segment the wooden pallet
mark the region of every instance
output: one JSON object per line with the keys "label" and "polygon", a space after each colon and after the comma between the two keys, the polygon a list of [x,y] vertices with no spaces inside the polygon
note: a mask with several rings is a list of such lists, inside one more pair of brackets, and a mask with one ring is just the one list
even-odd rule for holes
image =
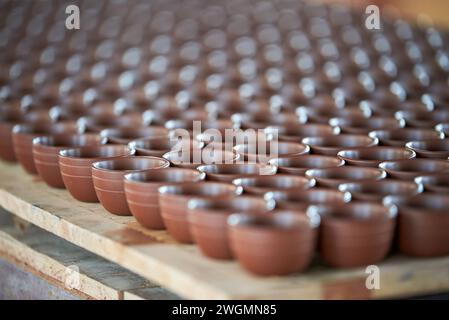
{"label": "wooden pallet", "polygon": [[339,270],[325,267],[318,263],[305,273],[282,277],[263,278],[254,276],[245,271],[235,262],[223,262],[209,259],[201,255],[196,246],[178,244],[164,231],[156,231],[146,230],[139,226],[132,217],[121,217],[110,214],[99,204],[91,204],[79,202],[73,199],[66,190],[53,189],[48,187],[36,176],[27,175],[18,165],[0,163],[0,205],[12,213],[64,239],[130,270],[186,298],[199,299],[310,299],[402,297],[446,291],[449,291],[449,257],[426,259],[416,259],[400,256],[394,256],[379,264],[380,272],[380,290],[368,290],[365,286],[366,277],[365,268],[359,268]]}

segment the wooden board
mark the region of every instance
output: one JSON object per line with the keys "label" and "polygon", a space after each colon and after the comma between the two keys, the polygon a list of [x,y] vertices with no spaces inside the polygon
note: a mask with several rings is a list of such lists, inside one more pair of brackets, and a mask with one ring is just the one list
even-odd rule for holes
{"label": "wooden board", "polygon": [[4,211],[0,210],[0,257],[31,273],[38,275],[42,278],[62,288],[83,298],[108,300],[124,299],[127,292],[135,293],[135,298],[146,299],[177,298],[173,294],[149,281],[107,260],[80,248],[54,235],[35,226],[28,227],[23,230],[14,225],[13,220]]}
{"label": "wooden board", "polygon": [[152,231],[141,228],[132,217],[121,217],[110,214],[99,204],[91,204],[79,202],[73,199],[66,190],[53,189],[46,186],[38,177],[25,174],[20,166],[0,163],[0,205],[20,217],[64,239],[101,256],[145,277],[186,298],[199,299],[310,299],[402,297],[436,292],[449,291],[449,257],[426,259],[415,259],[399,256],[391,257],[379,265],[380,271],[380,290],[367,290],[365,284],[367,275],[364,268],[338,270],[325,267],[321,264],[315,265],[305,273],[282,277],[263,278],[254,276],[245,271],[235,262],[220,262],[202,256],[194,245],[177,244],[165,231]]}

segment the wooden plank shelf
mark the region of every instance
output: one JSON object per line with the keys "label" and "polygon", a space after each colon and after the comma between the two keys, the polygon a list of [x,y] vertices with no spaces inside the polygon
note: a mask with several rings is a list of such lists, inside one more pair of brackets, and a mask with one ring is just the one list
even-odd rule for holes
{"label": "wooden plank shelf", "polygon": [[99,204],[82,203],[73,199],[67,191],[49,188],[38,177],[28,175],[17,165],[0,163],[0,206],[23,219],[62,238],[134,272],[186,298],[197,299],[322,299],[345,298],[380,298],[403,297],[449,291],[449,257],[426,259],[417,259],[394,255],[378,265],[380,272],[380,289],[368,290],[365,285],[367,275],[365,268],[343,269],[332,269],[316,263],[305,273],[282,277],[273,277],[263,278],[251,275],[244,270],[234,261],[228,262],[216,261],[202,256],[196,246],[178,244],[164,231],[155,231],[143,229],[132,217],[121,217],[110,214]]}

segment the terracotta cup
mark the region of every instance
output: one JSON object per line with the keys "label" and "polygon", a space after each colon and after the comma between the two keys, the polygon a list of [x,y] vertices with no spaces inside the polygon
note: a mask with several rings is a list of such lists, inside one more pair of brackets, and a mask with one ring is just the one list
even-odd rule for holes
{"label": "terracotta cup", "polygon": [[204,255],[216,259],[232,259],[233,257],[229,244],[227,225],[228,216],[234,213],[244,213],[263,214],[273,210],[275,205],[274,201],[267,201],[261,198],[246,196],[240,196],[230,199],[191,199],[188,203],[188,219],[191,233],[196,243]]}
{"label": "terracotta cup", "polygon": [[111,128],[105,129],[100,132],[100,135],[107,138],[109,143],[124,144],[128,144],[130,141],[141,138],[154,137],[161,138],[168,137],[168,130],[163,127],[152,126],[150,127],[123,127]]}
{"label": "terracotta cup", "polygon": [[336,135],[340,133],[340,128],[324,124],[308,123],[303,124],[294,124],[279,126],[268,126],[265,130],[266,133],[278,136],[280,141],[290,142],[294,142],[299,143],[303,138],[308,137],[319,137],[332,135]]}
{"label": "terracotta cup", "polygon": [[163,185],[184,183],[189,182],[197,182],[205,179],[205,174],[196,170],[177,168],[169,168],[162,170],[152,170],[130,173],[125,175],[124,187],[126,198],[130,211],[139,223],[146,228],[158,230],[166,229],[160,212],[158,188]]}
{"label": "terracotta cup", "polygon": [[231,182],[235,179],[242,177],[248,177],[264,175],[274,175],[278,169],[272,165],[267,165],[255,163],[237,163],[235,164],[214,164],[202,165],[196,168],[201,172],[204,172],[206,175],[206,179],[212,181]]}
{"label": "terracotta cup", "polygon": [[147,138],[138,139],[130,141],[128,145],[131,149],[135,149],[137,155],[152,156],[156,156],[161,157],[165,154],[171,151],[177,151],[185,149],[200,149],[204,147],[204,143],[194,140],[180,141],[176,139],[169,137],[153,137]]}
{"label": "terracotta cup", "polygon": [[371,131],[369,134],[370,137],[377,138],[379,139],[379,144],[389,146],[404,147],[408,141],[418,141],[430,139],[440,138],[440,139],[444,138],[444,134],[432,129],[401,128],[399,129],[381,130]]}
{"label": "terracotta cup", "polygon": [[126,199],[124,188],[124,175],[136,171],[140,171],[152,169],[156,170],[166,168],[169,166],[169,162],[163,158],[141,156],[137,157],[131,156],[127,156],[109,160],[100,161],[92,163],[92,175],[95,192],[100,202],[106,210],[113,214],[120,215],[131,215]]}
{"label": "terracotta cup", "polygon": [[438,193],[444,194],[449,193],[449,173],[437,173],[439,174],[434,174],[419,176],[414,179],[415,183],[423,185],[425,191],[433,192]]}
{"label": "terracotta cup", "polygon": [[337,155],[340,159],[344,160],[347,164],[355,166],[370,167],[377,167],[382,162],[391,160],[395,160],[410,159],[415,158],[416,154],[414,151],[407,148],[397,147],[382,147],[376,146],[374,147],[368,147],[347,149],[339,151]]}
{"label": "terracotta cup", "polygon": [[280,156],[294,156],[306,154],[309,152],[310,148],[306,145],[298,143],[288,142],[281,142],[271,141],[266,143],[249,143],[237,145],[234,148],[235,152],[240,155],[240,159],[247,161],[251,163],[257,162],[262,163],[267,163],[270,159],[279,157]]}
{"label": "terracotta cup", "polygon": [[195,169],[199,166],[203,164],[208,164],[235,163],[239,159],[239,155],[231,151],[224,151],[219,149],[215,149],[211,150],[206,148],[202,149],[191,148],[189,149],[184,149],[175,151],[171,151],[163,155],[163,158],[169,160],[172,165],[176,167]]}
{"label": "terracotta cup", "polygon": [[61,150],[59,153],[59,169],[65,186],[72,196],[76,199],[83,202],[97,202],[99,201],[95,192],[92,177],[92,163],[109,159],[113,159],[118,157],[129,156],[133,154],[133,150],[121,145],[101,145],[99,146],[87,146],[79,148]]}
{"label": "terracotta cup", "polygon": [[361,109],[363,108],[340,108],[324,106],[319,107],[298,107],[296,110],[297,115],[301,118],[307,119],[307,122],[313,123],[328,124],[330,119],[338,117],[349,117],[354,116],[363,117],[367,117],[371,115],[371,112],[369,108]]}
{"label": "terracotta cup", "polygon": [[389,195],[415,195],[424,191],[422,185],[409,181],[404,181],[385,179],[386,180],[343,183],[337,188],[343,192],[347,192],[351,193],[353,199],[358,200],[366,201],[381,202],[383,198]]}
{"label": "terracotta cup", "polygon": [[332,188],[338,188],[339,185],[343,183],[358,181],[358,182],[363,181],[369,182],[383,179],[386,177],[386,173],[384,170],[376,168],[343,166],[343,167],[334,168],[314,169],[307,170],[305,173],[306,177],[317,180],[317,186]]}
{"label": "terracotta cup", "polygon": [[126,115],[119,115],[112,114],[108,115],[99,115],[83,117],[78,120],[78,124],[82,127],[87,131],[94,132],[99,132],[103,130],[108,128],[127,127],[138,127],[142,126],[142,118],[134,114]]}
{"label": "terracotta cup", "polygon": [[57,135],[45,136],[33,138],[33,157],[36,168],[40,177],[50,186],[56,188],[65,188],[65,186],[60,172],[59,163],[59,152],[65,149],[86,146],[94,146],[104,144],[107,140],[96,134],[84,134],[80,135],[66,134],[59,134]]}
{"label": "terracotta cup", "polygon": [[319,137],[307,137],[302,140],[302,144],[303,143],[310,146],[312,153],[331,156],[335,156],[340,150],[349,148],[360,147],[370,147],[374,146],[378,144],[378,138],[371,138],[367,136],[363,135],[345,134],[340,135],[329,136]]}
{"label": "terracotta cup", "polygon": [[388,253],[392,245],[396,221],[397,212],[397,208],[393,206],[384,206],[380,204],[362,203],[352,203],[336,205],[322,205],[312,206],[308,208],[307,213],[317,214],[321,216],[322,223],[320,229],[320,252],[326,263],[334,267],[354,267],[375,264],[383,260]]}
{"label": "terracotta cup", "polygon": [[385,198],[383,203],[396,205],[399,209],[398,229],[399,249],[404,253],[411,256],[426,257],[444,256],[449,254],[449,234],[447,231],[449,227],[449,212],[447,209],[449,206],[449,200],[447,196],[443,194],[429,194],[424,193],[412,197],[408,196],[401,197],[391,196]]}
{"label": "terracotta cup", "polygon": [[403,119],[406,123],[408,127],[421,128],[431,128],[436,126],[437,124],[449,122],[449,111],[445,110],[422,111],[418,110],[402,110],[395,113],[395,117],[398,119]]}
{"label": "terracotta cup", "polygon": [[308,215],[290,212],[271,215],[235,214],[228,217],[228,234],[232,251],[234,255],[242,267],[254,274],[261,276],[265,276],[284,275],[304,271],[310,264],[315,252],[320,216],[312,214]]}
{"label": "terracotta cup", "polygon": [[162,186],[158,189],[159,195],[159,203],[161,215],[168,232],[178,241],[182,243],[191,243],[194,241],[188,226],[188,221],[187,204],[190,199],[195,198],[230,199],[242,193],[242,188],[231,184],[216,182],[199,182],[195,183],[186,183],[174,185],[166,185]]}
{"label": "terracotta cup", "polygon": [[333,118],[329,120],[329,125],[336,127],[340,127],[342,133],[357,134],[367,134],[371,131],[388,129],[392,129],[401,128],[405,126],[405,121],[393,118],[387,117],[370,117],[368,118],[361,115],[354,116],[345,117],[337,118]]}
{"label": "terracotta cup", "polygon": [[406,143],[406,147],[412,149],[417,155],[417,157],[442,159],[447,160],[449,156],[449,139],[428,139],[430,140],[415,141],[411,141]]}
{"label": "terracotta cup", "polygon": [[379,167],[385,170],[389,176],[399,179],[410,180],[414,180],[418,176],[427,174],[440,173],[445,173],[449,172],[449,163],[447,160],[429,159],[409,159],[411,160],[406,160],[386,161],[379,164]]}
{"label": "terracotta cup", "polygon": [[268,200],[274,200],[276,203],[276,208],[288,210],[306,210],[310,205],[327,203],[332,204],[337,204],[346,203],[351,201],[351,194],[348,192],[343,192],[335,190],[320,188],[313,188],[298,193],[296,190],[278,191],[269,192],[264,195],[264,198]]}
{"label": "terracotta cup", "polygon": [[315,179],[310,179],[305,177],[282,174],[277,174],[275,175],[268,175],[248,177],[238,178],[232,181],[233,184],[239,186],[243,187],[244,192],[249,194],[258,195],[262,195],[266,193],[271,191],[284,190],[296,190],[296,191],[309,189],[315,186]]}
{"label": "terracotta cup", "polygon": [[334,168],[343,166],[345,162],[343,160],[336,157],[317,155],[303,155],[299,156],[292,156],[275,158],[270,160],[269,163],[278,167],[278,173],[282,173],[296,175],[303,175],[308,169],[317,168]]}
{"label": "terracotta cup", "polygon": [[13,127],[13,141],[15,156],[24,169],[31,174],[38,174],[33,158],[33,139],[40,136],[64,133],[68,134],[73,133],[71,134],[81,133],[82,130],[73,122],[62,122],[60,123],[43,123],[23,124],[19,124]]}

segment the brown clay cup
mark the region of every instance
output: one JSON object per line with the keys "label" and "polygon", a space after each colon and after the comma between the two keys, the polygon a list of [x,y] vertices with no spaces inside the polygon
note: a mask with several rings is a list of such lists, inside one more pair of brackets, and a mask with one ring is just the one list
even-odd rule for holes
{"label": "brown clay cup", "polygon": [[95,192],[100,202],[106,210],[115,215],[132,215],[126,200],[124,185],[124,175],[136,171],[140,171],[152,169],[157,170],[169,167],[169,162],[164,159],[156,157],[149,157],[141,156],[137,157],[131,156],[127,156],[109,160],[101,161],[92,163],[92,175]]}
{"label": "brown clay cup", "polygon": [[429,159],[409,159],[411,160],[406,160],[386,161],[379,164],[379,167],[386,171],[388,175],[393,178],[407,180],[414,180],[418,176],[429,174],[445,173],[449,172],[449,163],[447,160]]}
{"label": "brown clay cup", "polygon": [[204,172],[206,175],[206,180],[226,182],[230,183],[234,180],[240,177],[248,177],[264,175],[274,175],[278,169],[275,166],[256,163],[237,163],[235,164],[214,164],[202,165],[196,168],[201,172]]}
{"label": "brown clay cup", "polygon": [[153,137],[149,138],[144,138],[131,141],[128,145],[131,149],[136,149],[136,155],[151,156],[156,156],[161,157],[165,154],[171,151],[177,151],[185,149],[200,149],[204,147],[204,143],[194,140],[180,141],[176,139],[169,137]]}
{"label": "brown clay cup", "polygon": [[423,185],[425,191],[434,192],[436,193],[447,194],[449,193],[449,173],[437,173],[439,174],[434,174],[419,176],[414,179],[415,183]]}
{"label": "brown clay cup", "polygon": [[164,154],[163,157],[169,161],[175,167],[194,169],[203,164],[219,164],[223,163],[228,164],[235,163],[239,159],[239,155],[231,151],[224,151],[220,149],[206,149],[190,148],[188,149],[183,149],[169,152]]}
{"label": "brown clay cup", "polygon": [[417,155],[417,157],[424,158],[429,158],[442,159],[447,160],[449,156],[449,139],[428,139],[430,140],[414,141],[410,141],[406,143],[406,147],[412,149]]}
{"label": "brown clay cup", "polygon": [[318,229],[320,222],[320,217],[317,215],[309,215],[298,213],[288,212],[290,213],[279,213],[271,215],[235,214],[228,217],[228,233],[232,252],[242,267],[254,274],[260,276],[272,276],[285,275],[303,271],[309,266],[314,255],[317,241]]}
{"label": "brown clay cup", "polygon": [[169,233],[178,241],[182,243],[193,243],[194,240],[190,231],[188,223],[188,209],[187,205],[189,200],[193,198],[208,198],[217,200],[220,199],[230,199],[242,193],[242,189],[231,184],[216,182],[197,182],[195,183],[185,183],[174,185],[166,185],[162,186],[158,189],[159,195],[159,201],[160,211],[165,225]]}
{"label": "brown clay cup", "polygon": [[381,202],[383,198],[389,195],[401,195],[405,196],[409,195],[411,196],[423,192],[423,189],[422,185],[409,181],[392,180],[386,179],[385,180],[373,181],[356,182],[344,183],[339,186],[338,189],[343,192],[349,192],[354,200]]}
{"label": "brown clay cup", "polygon": [[275,158],[270,160],[269,163],[278,167],[278,173],[282,173],[294,175],[303,175],[308,169],[319,168],[334,168],[343,166],[345,164],[344,160],[335,157],[319,155],[303,155],[299,156],[292,156]]}
{"label": "brown clay cup", "polygon": [[257,195],[263,195],[268,192],[272,191],[283,190],[290,191],[296,190],[296,191],[309,189],[315,186],[316,180],[300,176],[296,176],[284,174],[277,174],[275,175],[270,175],[247,177],[238,178],[232,181],[233,184],[239,186],[243,187],[244,192],[248,194]]}
{"label": "brown clay cup", "polygon": [[129,156],[133,154],[134,151],[123,145],[100,145],[98,146],[87,146],[79,148],[61,150],[59,153],[59,169],[65,186],[72,196],[76,199],[83,202],[99,202],[94,187],[92,177],[92,163],[104,160],[111,160],[120,157]]}
{"label": "brown clay cup", "polygon": [[305,172],[305,176],[311,179],[315,179],[317,182],[317,186],[321,187],[332,188],[338,188],[339,185],[343,183],[358,181],[358,182],[363,181],[369,182],[384,179],[386,176],[386,172],[383,170],[378,168],[360,167],[343,166],[343,167],[334,168],[316,169],[310,169]]}
{"label": "brown clay cup", "polygon": [[435,130],[431,129],[404,128],[403,128],[398,129],[382,130],[377,130],[369,132],[369,136],[374,138],[378,138],[380,145],[401,147],[405,146],[407,142],[412,141],[420,141],[422,140],[444,138],[444,134]]}
{"label": "brown clay cup", "polygon": [[240,159],[252,163],[258,162],[261,163],[267,163],[270,159],[281,156],[296,156],[305,154],[309,153],[310,147],[304,144],[291,142],[281,142],[272,141],[265,143],[249,143],[236,145],[234,148],[235,152],[240,155]]}
{"label": "brown clay cup", "polygon": [[188,219],[191,233],[196,243],[204,255],[216,259],[232,259],[233,256],[229,244],[227,225],[227,220],[230,215],[237,212],[242,213],[264,214],[272,210],[275,205],[274,201],[267,201],[261,198],[246,196],[240,196],[230,199],[193,199],[188,202]]}
{"label": "brown clay cup", "polygon": [[369,137],[364,135],[346,134],[342,134],[338,135],[319,137],[307,137],[302,140],[302,144],[303,143],[310,146],[312,153],[317,154],[332,156],[336,156],[339,151],[343,149],[359,147],[370,147],[374,146],[378,144],[378,139]]}
{"label": "brown clay cup", "polygon": [[196,170],[179,168],[167,168],[163,170],[152,170],[130,173],[125,175],[124,187],[126,198],[130,211],[139,223],[144,227],[150,229],[157,230],[166,229],[160,212],[158,188],[163,185],[184,183],[201,181],[205,179],[205,174]]}
{"label": "brown clay cup", "polygon": [[377,146],[373,147],[368,147],[347,149],[339,151],[337,155],[340,159],[344,160],[347,164],[352,166],[371,167],[375,167],[377,168],[380,163],[386,161],[395,160],[410,159],[415,158],[416,154],[414,151],[407,148],[399,147],[384,147]]}
{"label": "brown clay cup", "polygon": [[166,128],[158,126],[151,126],[147,127],[123,127],[111,128],[105,129],[100,132],[100,135],[107,138],[109,143],[122,144],[127,144],[131,141],[141,138],[146,138],[150,137],[157,138],[161,138],[168,137],[168,131]]}

